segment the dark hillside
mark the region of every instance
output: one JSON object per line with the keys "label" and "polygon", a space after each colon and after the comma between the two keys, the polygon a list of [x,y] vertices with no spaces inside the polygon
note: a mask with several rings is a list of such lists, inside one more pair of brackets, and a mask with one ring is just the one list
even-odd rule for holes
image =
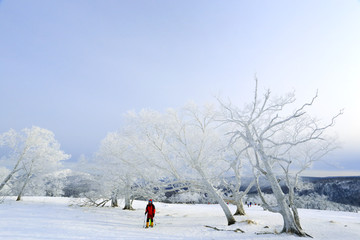
{"label": "dark hillside", "polygon": [[316,194],[327,196],[329,200],[337,203],[346,204],[354,206],[360,207],[360,176],[358,177],[329,177],[321,178],[307,177],[303,177],[303,181],[312,183],[314,186],[313,190],[300,191],[298,195],[307,195],[311,193],[318,193]]}

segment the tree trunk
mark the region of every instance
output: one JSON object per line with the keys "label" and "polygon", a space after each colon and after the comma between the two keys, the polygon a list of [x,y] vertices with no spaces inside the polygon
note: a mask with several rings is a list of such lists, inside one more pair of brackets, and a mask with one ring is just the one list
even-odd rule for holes
{"label": "tree trunk", "polygon": [[228,223],[228,225],[231,225],[235,223],[236,221],[228,207],[228,206],[222,198],[217,192],[211,184],[206,178],[204,172],[199,168],[195,169],[199,172],[202,177],[204,184],[208,191],[210,191],[210,192],[220,205],[227,219]]}
{"label": "tree trunk", "polygon": [[127,184],[125,188],[125,205],[123,209],[124,210],[133,210],[131,203],[130,185]]}
{"label": "tree trunk", "polygon": [[282,231],[282,232],[296,234],[300,236],[309,236],[300,228],[299,228],[292,213],[291,213],[290,209],[287,204],[286,201],[282,201],[284,202],[280,205],[280,214],[281,214],[283,218],[284,224]]}
{"label": "tree trunk", "polygon": [[236,207],[237,207],[236,211],[234,215],[239,215],[243,216],[247,214],[246,213],[243,206],[242,199],[238,200],[240,201],[236,201]]}
{"label": "tree trunk", "polygon": [[21,155],[15,165],[13,169],[8,175],[2,182],[0,185],[0,192],[3,188],[15,173],[19,170],[18,167],[26,152],[28,148],[26,147],[25,147]]}
{"label": "tree trunk", "polygon": [[287,203],[285,195],[282,190],[278,180],[277,179],[275,175],[274,175],[270,166],[265,160],[264,164],[267,171],[266,177],[269,181],[275,197],[277,201],[279,209],[279,213],[282,215],[284,224],[282,231],[283,232],[296,234],[300,236],[308,236],[296,223],[294,216],[291,211],[289,205],[289,203]]}
{"label": "tree trunk", "polygon": [[3,188],[11,178],[18,170],[17,169],[16,170],[18,163],[15,167],[2,182],[0,185],[0,192]]}
{"label": "tree trunk", "polygon": [[26,180],[25,178],[25,182],[18,195],[16,201],[20,201],[25,188],[26,188],[27,184],[28,184],[30,175],[27,175]]}
{"label": "tree trunk", "polygon": [[125,205],[123,209],[126,210],[133,210],[131,203],[131,201],[130,197],[125,197]]}
{"label": "tree trunk", "polygon": [[253,180],[248,186],[244,192],[240,192],[240,183],[237,187],[237,191],[235,193],[235,200],[237,208],[237,209],[234,215],[242,215],[242,216],[246,215],[246,213],[243,206],[243,200],[242,202],[243,197],[247,194],[254,185],[255,184],[255,180]]}
{"label": "tree trunk", "polygon": [[117,201],[118,193],[117,195],[118,191],[117,190],[113,192],[111,198],[111,207],[118,207],[118,199]]}
{"label": "tree trunk", "polygon": [[235,223],[236,221],[232,214],[231,213],[229,209],[227,204],[225,202],[218,194],[215,189],[211,186],[210,190],[212,194],[216,199],[222,208],[222,210],[223,210],[228,222],[228,225],[231,225]]}
{"label": "tree trunk", "polygon": [[[30,180],[30,178],[32,174],[33,166],[35,159],[36,158],[33,158],[30,165],[29,170],[27,170],[27,176],[26,176],[24,184],[21,190],[20,191],[16,201],[20,201],[21,199],[21,197],[27,185]],[[25,169],[26,171],[26,168],[24,168]]]}
{"label": "tree trunk", "polygon": [[237,208],[235,213],[233,214],[236,215],[246,215],[243,205],[242,201],[242,197],[246,194],[244,194],[240,192],[241,182],[241,178],[239,176],[239,171],[238,173],[235,169],[236,177],[236,184],[235,188],[236,188],[234,192],[234,197],[235,203]]}
{"label": "tree trunk", "polygon": [[298,227],[298,228],[302,230],[301,223],[300,225],[300,220],[297,209],[294,202],[294,188],[289,186],[288,185],[289,189],[289,201],[290,205],[294,218],[295,222]]}
{"label": "tree trunk", "polygon": [[297,209],[294,205],[290,208],[292,208],[293,214],[294,215],[295,223],[297,224],[298,228],[302,230],[301,223],[300,225],[300,220]]}

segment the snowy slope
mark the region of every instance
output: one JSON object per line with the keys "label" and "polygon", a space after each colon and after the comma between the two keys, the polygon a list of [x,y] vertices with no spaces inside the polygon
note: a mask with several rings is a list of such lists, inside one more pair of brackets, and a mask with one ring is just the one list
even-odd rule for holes
{"label": "snowy slope", "polygon": [[[23,201],[17,203],[11,198],[6,199],[4,203],[0,205],[0,240],[14,240],[18,239],[25,240],[61,240],[84,239],[88,240],[115,239],[232,239],[236,238],[247,239],[299,239],[298,237],[281,234],[255,234],[259,233],[272,233],[281,231],[282,220],[280,215],[267,212],[258,207],[246,208],[248,216],[236,217],[237,223],[231,226],[226,226],[226,220],[219,205],[188,205],[155,203],[157,209],[156,226],[152,229],[143,229],[145,202],[139,201],[134,202],[135,211],[124,211],[119,208],[115,209],[106,207],[104,208],[80,207],[73,205],[75,200],[67,198],[25,197]],[[303,227],[305,231],[316,239],[360,239],[360,213],[354,213],[300,209],[300,214]],[[226,231],[219,231],[204,226],[207,225]],[[232,231],[239,228],[246,233]],[[235,210],[234,206],[230,206],[231,210]]]}

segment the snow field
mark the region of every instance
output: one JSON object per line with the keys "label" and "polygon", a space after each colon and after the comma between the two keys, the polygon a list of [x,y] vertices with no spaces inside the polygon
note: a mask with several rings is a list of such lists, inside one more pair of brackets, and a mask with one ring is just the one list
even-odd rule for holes
{"label": "snow field", "polygon": [[[235,216],[237,223],[227,227],[227,221],[219,205],[197,205],[154,203],[157,209],[155,227],[148,229],[143,228],[146,202],[140,201],[134,201],[134,211],[125,211],[120,208],[109,208],[81,207],[77,206],[78,200],[67,198],[25,197],[23,201],[17,203],[14,198],[7,198],[4,203],[0,205],[0,240],[76,240],[80,239],[93,240],[124,239],[244,239],[255,239],[259,240],[270,239],[300,239],[295,236],[284,234],[279,235],[273,233],[282,231],[282,219],[280,215],[264,211],[260,207],[254,206],[249,208],[245,206],[248,216]],[[347,239],[351,240],[360,239],[360,213],[354,213],[313,210],[299,209],[303,229],[315,239]],[[235,212],[235,206],[230,205],[231,212]],[[241,228],[245,233],[233,231]]]}

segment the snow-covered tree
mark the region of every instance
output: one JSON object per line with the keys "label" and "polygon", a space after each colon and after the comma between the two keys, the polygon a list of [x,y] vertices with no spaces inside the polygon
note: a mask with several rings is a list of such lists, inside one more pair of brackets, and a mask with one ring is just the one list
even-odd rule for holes
{"label": "snow-covered tree", "polygon": [[25,191],[29,183],[35,184],[36,180],[42,181],[42,177],[50,172],[57,170],[61,165],[60,161],[68,159],[71,156],[66,154],[60,149],[60,145],[55,138],[54,134],[50,131],[39,127],[24,128],[21,132],[16,132],[15,130],[11,130],[1,135],[1,146],[5,147],[7,153],[5,162],[9,163],[13,163],[10,173],[5,178],[0,186],[0,189],[4,187],[10,179],[14,178],[14,174],[16,173],[16,184],[18,187],[17,200],[21,200],[21,197]]}
{"label": "snow-covered tree", "polygon": [[243,206],[243,199],[255,184],[255,180],[250,181],[244,191],[241,191],[242,183],[242,179],[245,177],[252,179],[252,174],[250,169],[248,165],[249,165],[244,153],[247,149],[247,145],[241,141],[231,142],[229,140],[229,145],[227,148],[225,160],[229,166],[229,171],[228,175],[235,177],[230,179],[225,177],[221,180],[225,183],[223,183],[231,192],[232,197],[231,199],[237,207],[236,211],[233,215],[247,215]]}
{"label": "snow-covered tree", "polygon": [[[232,106],[230,103],[226,104],[220,101],[224,112],[224,122],[236,126],[236,130],[231,133],[234,140],[240,139],[248,144],[247,155],[253,166],[256,178],[261,175],[265,177],[269,182],[277,202],[277,206],[270,206],[263,197],[263,202],[262,206],[271,211],[281,214],[284,221],[283,232],[294,233],[303,236],[308,235],[301,229],[300,220],[294,203],[294,188],[297,182],[297,178],[299,173],[310,166],[312,162],[319,159],[334,148],[332,139],[325,136],[326,131],[333,126],[335,118],[340,115],[335,115],[330,122],[325,124],[315,119],[308,114],[307,109],[313,105],[317,95],[309,102],[296,107],[292,112],[286,108],[295,104],[295,95],[291,94],[276,98],[270,98],[270,91],[267,91],[262,98],[258,98],[257,84],[256,80],[256,88],[253,102],[242,109]],[[279,182],[284,181],[290,190],[287,196],[283,191]],[[258,187],[260,196],[262,195],[259,185]]]}
{"label": "snow-covered tree", "polygon": [[227,143],[224,139],[223,131],[220,131],[218,122],[216,120],[218,113],[215,111],[213,106],[205,106],[201,108],[194,104],[189,104],[178,113],[174,112],[171,113],[172,120],[172,130],[173,142],[170,143],[176,157],[175,158],[185,162],[192,171],[194,176],[197,176],[201,185],[205,188],[207,192],[213,196],[220,205],[227,219],[229,225],[234,224],[235,220],[224,200],[214,186],[220,183],[221,175],[229,168],[224,160],[225,156],[225,148]]}
{"label": "snow-covered tree", "polygon": [[135,146],[136,142],[134,133],[125,129],[110,133],[102,140],[101,145],[96,157],[96,169],[99,170],[99,175],[105,190],[109,192],[106,194],[111,194],[112,206],[117,206],[117,200],[118,196],[123,196],[125,200],[125,204],[124,209],[132,209],[131,203],[131,199],[137,195],[137,191],[140,191],[144,189],[134,187],[138,182],[146,180],[146,175],[144,173],[148,171],[146,165],[141,158],[141,154],[138,154],[137,149]]}
{"label": "snow-covered tree", "polygon": [[[9,176],[10,170],[5,167],[0,167],[0,179],[4,179]],[[8,185],[9,184],[4,184],[0,192],[0,196],[1,195],[7,196],[10,195],[10,189]],[[0,201],[1,203],[1,199]]]}
{"label": "snow-covered tree", "polygon": [[11,169],[3,179],[0,185],[0,192],[13,176],[16,172],[18,172],[20,168],[20,164],[25,155],[25,154],[28,149],[28,147],[26,147],[22,148],[21,144],[24,140],[24,137],[23,137],[14,130],[10,129],[9,131],[0,135],[0,146],[3,154],[2,159],[3,164],[10,169]]}
{"label": "snow-covered tree", "polygon": [[228,167],[224,159],[224,154],[227,143],[216,121],[216,112],[211,106],[199,107],[194,104],[189,104],[180,111],[169,109],[164,115],[155,111],[143,110],[138,114],[132,113],[132,122],[136,125],[143,142],[143,149],[139,154],[144,154],[143,159],[146,159],[148,165],[152,170],[154,176],[162,176],[166,184],[171,185],[171,190],[196,189],[201,189],[211,195],[221,206],[226,216],[229,225],[235,223],[235,220],[226,204],[219,193],[214,187],[220,183],[222,173],[226,171]]}
{"label": "snow-covered tree", "polygon": [[133,112],[129,112],[126,117],[127,129],[136,136],[132,144],[136,152],[138,158],[141,159],[144,172],[144,183],[142,187],[157,189],[155,197],[155,191],[148,191],[143,193],[143,197],[150,198],[158,198],[170,191],[183,192],[194,186],[194,182],[191,181],[191,175],[188,171],[185,162],[175,158],[175,155],[169,143],[173,141],[171,134],[171,122],[168,114],[164,114],[151,110],[145,109],[137,113]]}
{"label": "snow-covered tree", "polygon": [[46,196],[63,196],[64,194],[64,189],[66,185],[67,180],[66,180],[69,175],[73,172],[69,169],[64,169],[66,170],[62,170],[54,172],[44,175],[43,179],[44,181],[44,192]]}

